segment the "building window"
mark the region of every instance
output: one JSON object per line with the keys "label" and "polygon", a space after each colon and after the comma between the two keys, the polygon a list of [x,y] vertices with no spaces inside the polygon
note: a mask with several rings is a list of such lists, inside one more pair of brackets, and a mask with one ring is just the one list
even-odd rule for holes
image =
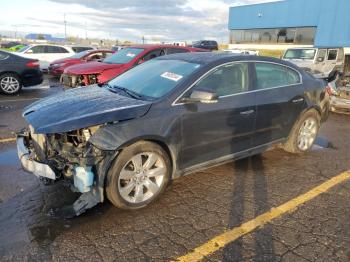
{"label": "building window", "polygon": [[287,28],[265,29],[259,29],[237,30],[231,30],[230,37],[230,44],[244,44],[248,43],[267,44],[306,44],[313,45],[316,32],[316,27],[302,27],[298,28]]}

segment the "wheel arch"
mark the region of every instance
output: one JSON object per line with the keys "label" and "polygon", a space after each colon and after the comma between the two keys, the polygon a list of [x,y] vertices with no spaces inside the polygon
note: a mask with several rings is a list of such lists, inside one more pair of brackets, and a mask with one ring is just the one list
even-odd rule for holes
{"label": "wheel arch", "polygon": [[1,72],[0,73],[0,77],[6,74],[11,74],[15,75],[19,78],[21,85],[22,83],[21,75],[16,72],[12,71],[3,71]]}
{"label": "wheel arch", "polygon": [[144,141],[153,143],[159,145],[167,154],[169,158],[171,165],[171,177],[173,180],[176,167],[176,155],[173,149],[171,148],[163,137],[155,136],[143,136],[141,137],[135,138],[124,143],[118,147],[117,151],[122,151],[124,148],[139,142],[143,142]]}

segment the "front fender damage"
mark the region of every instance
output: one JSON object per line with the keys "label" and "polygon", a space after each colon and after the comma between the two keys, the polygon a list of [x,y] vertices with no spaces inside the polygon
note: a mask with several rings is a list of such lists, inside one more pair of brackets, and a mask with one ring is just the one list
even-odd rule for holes
{"label": "front fender damage", "polygon": [[[65,207],[57,211],[56,215],[68,218],[78,216],[99,203],[104,201],[104,181],[110,165],[117,155],[117,151],[100,150],[89,143],[90,134],[95,132],[100,127],[93,127],[88,130],[86,129],[66,133],[43,135],[35,134],[33,128],[30,127],[17,134],[17,142],[19,155],[23,168],[27,171],[37,176],[48,185],[58,181],[64,181],[73,191],[82,193],[78,199],[71,205]],[[88,170],[90,171],[79,175],[78,170]],[[48,169],[51,171],[51,176],[46,175]]]}
{"label": "front fender damage", "polygon": [[105,158],[96,166],[95,171],[95,175],[94,184],[90,191],[84,193],[71,205],[65,207],[61,210],[59,215],[67,218],[71,218],[75,216],[79,216],[87,210],[95,206],[100,203],[104,202],[104,192],[105,178],[108,171],[113,161],[117,156],[119,152],[111,151],[106,153]]}

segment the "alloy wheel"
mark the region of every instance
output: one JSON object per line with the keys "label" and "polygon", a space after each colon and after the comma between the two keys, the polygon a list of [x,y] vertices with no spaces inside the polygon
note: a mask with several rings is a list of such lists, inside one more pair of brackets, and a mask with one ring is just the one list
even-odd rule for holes
{"label": "alloy wheel", "polygon": [[317,121],[312,117],[309,117],[303,122],[299,131],[298,139],[297,141],[299,150],[306,151],[311,148],[316,138],[318,129],[317,125]]}
{"label": "alloy wheel", "polygon": [[19,80],[14,77],[10,76],[6,76],[2,78],[1,77],[0,84],[1,90],[5,92],[6,93],[10,94],[15,93],[19,90],[20,86]]}
{"label": "alloy wheel", "polygon": [[154,152],[144,152],[133,156],[125,165],[122,169],[119,176],[118,181],[118,190],[122,198],[126,201],[130,203],[138,204],[148,200],[159,193],[165,180],[165,176],[167,171],[166,166],[164,160],[161,156]]}

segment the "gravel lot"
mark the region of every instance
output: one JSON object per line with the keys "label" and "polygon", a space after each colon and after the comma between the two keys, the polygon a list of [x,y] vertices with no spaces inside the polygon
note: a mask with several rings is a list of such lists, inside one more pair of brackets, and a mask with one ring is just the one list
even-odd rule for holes
{"label": "gravel lot", "polygon": [[[263,154],[199,172],[176,180],[168,189],[160,200],[148,207],[134,212],[119,210],[106,201],[79,217],[68,220],[51,216],[52,211],[74,201],[77,196],[62,184],[58,183],[51,186],[44,186],[32,175],[26,173],[21,169],[16,154],[15,144],[11,142],[0,143],[0,261],[41,261],[46,260],[63,261],[163,261],[174,260],[206,242],[212,238],[300,195],[345,171],[350,170],[350,116],[332,114],[321,130],[319,144],[308,154],[299,156],[286,153],[278,149],[271,150]],[[350,261],[350,181],[348,180],[260,228],[239,238],[222,249],[204,259],[210,261]],[[56,80],[48,79],[36,89],[24,90],[19,96],[13,97],[0,96],[0,138],[12,137],[12,133],[24,127],[25,123],[21,116],[22,108],[42,97],[62,91]],[[325,141],[330,143],[327,147]]]}

